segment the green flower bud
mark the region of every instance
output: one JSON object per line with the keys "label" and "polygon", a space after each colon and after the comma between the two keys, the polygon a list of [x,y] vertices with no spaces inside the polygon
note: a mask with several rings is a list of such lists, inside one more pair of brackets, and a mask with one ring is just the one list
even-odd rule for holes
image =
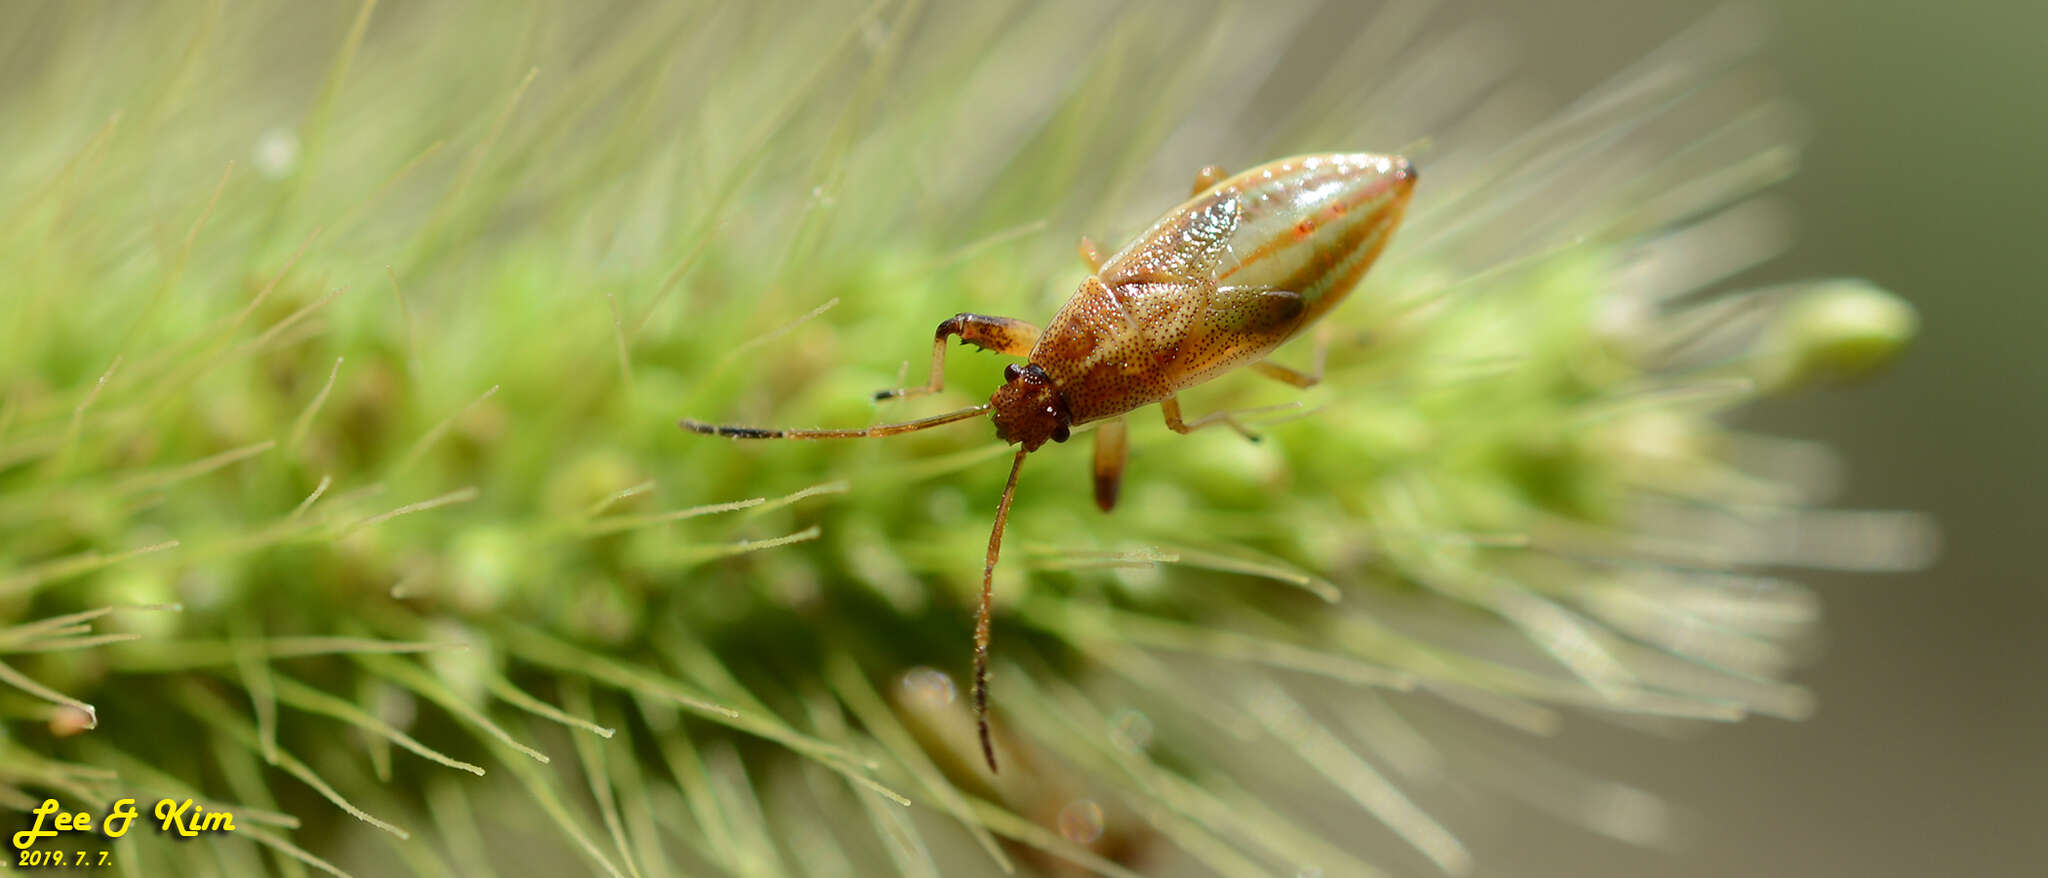
{"label": "green flower bud", "polygon": [[1891,361],[1917,335],[1918,317],[1910,303],[1863,280],[1841,280],[1806,291],[1784,307],[1757,346],[1756,378],[1768,389],[1787,390],[1860,378]]}

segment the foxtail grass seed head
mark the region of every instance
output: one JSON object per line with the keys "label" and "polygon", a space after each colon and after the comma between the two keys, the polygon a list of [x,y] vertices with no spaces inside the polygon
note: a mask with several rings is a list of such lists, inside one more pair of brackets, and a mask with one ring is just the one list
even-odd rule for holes
{"label": "foxtail grass seed head", "polygon": [[[713,3],[527,10],[365,3],[349,7],[186,5],[8,10],[0,134],[0,603],[0,807],[99,809],[122,797],[174,798],[236,819],[215,845],[182,845],[142,823],[109,850],[127,874],[344,873],[1359,875],[1482,869],[1448,805],[1494,789],[1631,844],[1666,842],[1678,818],[1648,792],[1565,770],[1520,736],[1554,734],[1568,712],[1687,722],[1806,716],[1815,696],[1791,681],[1820,610],[1796,569],[1896,570],[1927,563],[1936,538],[1915,513],[1824,509],[1840,468],[1824,446],[1736,430],[1725,415],[1754,400],[1872,375],[1910,343],[1917,321],[1903,298],[1852,279],[1747,287],[1727,281],[1784,249],[1789,211],[1763,194],[1795,166],[1792,115],[1752,89],[1756,24],[1737,10],[1703,19],[1581,97],[1553,106],[1512,87],[1502,31],[1404,4],[1332,18],[1305,5],[1156,10],[1071,3],[828,4],[800,15]],[[1224,429],[1178,437],[1154,420],[1010,423],[1045,457],[1019,485],[992,590],[995,776],[982,768],[967,650],[993,510],[1014,451],[973,426],[853,443],[731,443],[677,432],[676,419],[847,430],[968,410],[1003,385],[1001,359],[956,347],[926,394],[876,407],[875,388],[919,388],[933,321],[955,314],[1051,315],[1090,275],[1074,245],[1100,259],[1187,199],[1190,172],[1305,154],[1404,154],[1428,174],[1359,290],[1274,355],[1270,376],[1321,374],[1306,390],[1237,371],[1181,390],[1188,413],[1240,410],[1258,445]],[[1102,464],[1062,436],[1123,449],[1132,463],[1104,493]]]}

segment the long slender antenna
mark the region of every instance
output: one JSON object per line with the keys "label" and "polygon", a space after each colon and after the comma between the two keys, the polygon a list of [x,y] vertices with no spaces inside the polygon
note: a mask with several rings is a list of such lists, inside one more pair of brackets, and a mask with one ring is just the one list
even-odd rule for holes
{"label": "long slender antenna", "polygon": [[1019,447],[999,504],[986,555],[982,588],[977,614],[974,647],[974,680],[973,693],[980,746],[992,774],[999,774],[988,719],[988,695],[987,674],[991,623],[992,579],[999,555],[1003,535],[1022,463],[1029,452]]}
{"label": "long slender antenna", "polygon": [[[994,573],[1021,466],[1029,450],[1019,447],[1000,500],[985,559],[982,589],[977,611],[974,641],[973,694],[979,740],[984,757],[992,773],[999,773],[988,718],[988,662]],[[709,424],[691,419],[682,419],[678,426],[696,433],[740,439],[788,439],[803,440],[881,437],[931,428],[976,417],[988,412],[993,405],[986,403],[955,411],[912,421],[878,425],[866,428],[796,430]]]}
{"label": "long slender antenna", "polygon": [[801,440],[863,438],[887,436],[922,430],[976,417],[988,412],[992,405],[985,403],[944,414],[906,422],[892,423],[857,429],[830,429],[796,430],[709,424],[691,419],[682,419],[678,424],[682,428],[696,433],[742,439],[790,439]]}

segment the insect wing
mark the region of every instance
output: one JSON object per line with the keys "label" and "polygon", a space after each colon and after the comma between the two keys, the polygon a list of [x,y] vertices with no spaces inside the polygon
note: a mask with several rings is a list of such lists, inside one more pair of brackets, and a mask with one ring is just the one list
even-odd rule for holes
{"label": "insect wing", "polygon": [[1106,261],[1100,276],[1112,288],[1133,284],[1203,285],[1213,280],[1237,239],[1243,212],[1237,192],[1212,190],[1168,213],[1123,251]]}
{"label": "insect wing", "polygon": [[1414,179],[1412,167],[1402,158],[1362,153],[1300,157],[1272,163],[1224,182],[1218,190],[1237,190],[1241,217],[1214,270],[1218,286],[1257,287],[1293,291],[1301,296],[1310,322],[1344,297],[1378,256],[1404,211]]}

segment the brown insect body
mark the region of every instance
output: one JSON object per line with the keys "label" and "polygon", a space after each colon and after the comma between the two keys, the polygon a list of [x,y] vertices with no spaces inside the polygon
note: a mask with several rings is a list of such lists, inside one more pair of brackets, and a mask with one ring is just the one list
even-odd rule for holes
{"label": "brown insect body", "polygon": [[[1057,389],[1069,426],[1112,417],[1174,397],[1177,392],[1264,357],[1344,298],[1378,255],[1403,212],[1416,175],[1403,158],[1367,154],[1296,157],[1271,163],[1203,189],[1098,268],[1048,324],[1027,357]],[[1000,438],[1035,449],[1052,432],[1038,423],[1046,413],[1036,392],[999,393],[992,401]]]}
{"label": "brown insect body", "polygon": [[[964,313],[942,322],[935,333],[931,377],[926,386],[878,392],[877,400],[940,391],[947,338],[1027,359],[1005,369],[1005,381],[986,404],[916,421],[843,430],[780,430],[681,422],[691,431],[737,438],[862,438],[919,430],[990,413],[999,439],[1019,446],[990,539],[976,624],[975,698],[982,749],[992,771],[997,766],[986,719],[988,629],[992,574],[1023,457],[1049,441],[1064,442],[1075,425],[1097,421],[1094,473],[1097,504],[1106,511],[1114,506],[1127,447],[1122,415],[1149,404],[1161,404],[1168,427],[1183,433],[1217,422],[1257,438],[1225,411],[1184,423],[1175,394],[1242,365],[1302,388],[1316,384],[1320,373],[1303,373],[1265,361],[1265,357],[1347,296],[1387,243],[1404,212],[1417,176],[1406,160],[1396,156],[1354,153],[1301,156],[1264,165],[1227,179],[1213,168],[1198,175],[1195,194],[1108,260],[1103,260],[1043,330],[1021,320]],[[1093,244],[1083,242],[1084,257],[1095,263]]]}

